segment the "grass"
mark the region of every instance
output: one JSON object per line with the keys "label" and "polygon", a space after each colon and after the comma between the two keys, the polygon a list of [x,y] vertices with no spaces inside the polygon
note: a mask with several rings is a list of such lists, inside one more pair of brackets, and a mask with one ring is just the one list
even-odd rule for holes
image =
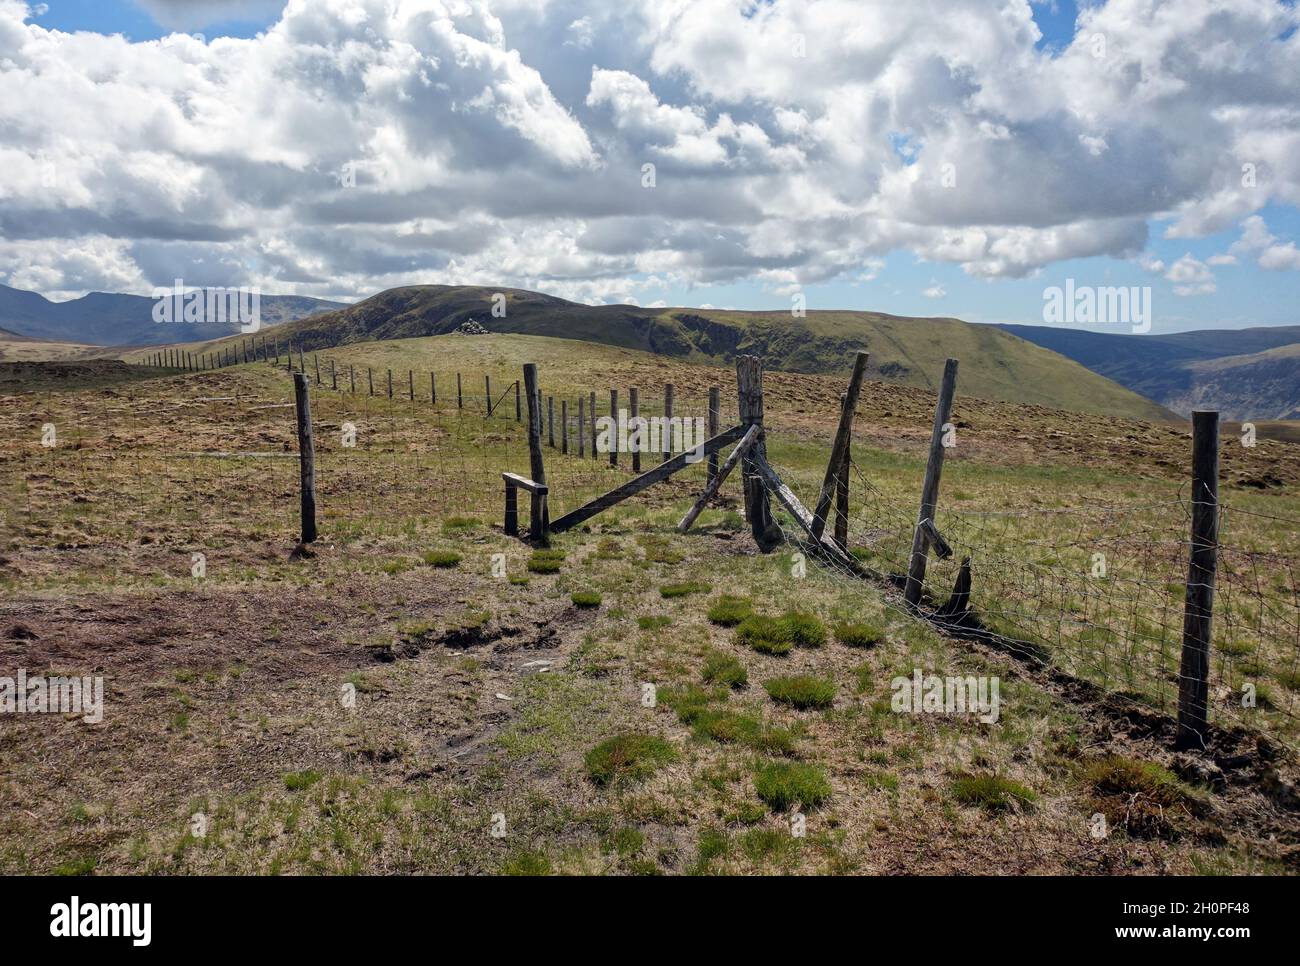
{"label": "grass", "polygon": [[426,564],[433,567],[444,569],[457,567],[463,558],[461,554],[450,550],[433,550],[425,553],[423,559]]}
{"label": "grass", "polygon": [[707,617],[712,623],[726,627],[736,626],[754,613],[752,601],[746,597],[723,595],[713,602],[707,612]]}
{"label": "grass", "polygon": [[784,755],[794,754],[796,747],[797,736],[793,730],[770,724],[755,715],[742,713],[702,709],[695,717],[694,733],[697,737],[709,739],[725,744],[740,744],[758,751]]}
{"label": "grass", "polygon": [[832,681],[808,675],[777,677],[764,682],[764,688],[773,700],[802,710],[827,708],[832,705],[836,692],[836,686]]}
{"label": "grass", "polygon": [[713,589],[710,584],[697,581],[687,581],[667,584],[659,588],[661,598],[671,599],[699,593],[707,593]]}
{"label": "grass", "polygon": [[827,640],[827,631],[825,625],[815,616],[804,612],[792,610],[785,613],[780,619],[789,629],[790,637],[794,645],[801,647],[816,648],[823,646]]}
{"label": "grass", "polygon": [[600,593],[593,591],[579,591],[571,594],[571,600],[574,605],[581,609],[592,609],[597,608],[601,605],[602,597]]}
{"label": "grass", "polygon": [[587,752],[584,760],[589,777],[599,785],[606,786],[617,782],[637,780],[647,777],[662,766],[677,760],[678,754],[671,744],[655,736],[633,733],[624,733],[603,741]]}
{"label": "grass", "polygon": [[1082,770],[1083,781],[1090,789],[1092,806],[1107,817],[1109,824],[1139,837],[1170,836],[1178,831],[1179,818],[1190,814],[1198,803],[1196,794],[1170,771],[1157,763],[1120,756],[1111,756],[1085,764]]}
{"label": "grass", "polygon": [[290,791],[301,791],[311,787],[321,780],[323,776],[321,772],[314,770],[305,770],[303,771],[284,773],[283,778],[285,788]]}
{"label": "grass", "polygon": [[772,655],[785,655],[795,646],[788,623],[763,615],[752,615],[741,622],[736,629],[736,638],[738,642],[760,653]]}
{"label": "grass", "polygon": [[722,651],[712,651],[706,656],[701,676],[706,683],[723,685],[735,689],[744,688],[748,682],[748,672],[742,663],[735,657]]}
{"label": "grass", "polygon": [[759,798],[774,811],[782,812],[795,805],[811,810],[826,802],[831,796],[831,787],[823,769],[817,765],[800,762],[769,762],[758,766],[754,773],[754,786]]}
{"label": "grass", "polygon": [[526,565],[530,572],[541,574],[554,574],[559,572],[566,556],[565,551],[547,548],[533,551]]}
{"label": "grass", "polygon": [[550,860],[545,854],[532,850],[520,850],[506,860],[501,869],[501,874],[509,876],[542,876],[551,875],[552,867]]}
{"label": "grass", "polygon": [[672,623],[672,618],[665,615],[643,615],[636,618],[637,625],[642,630],[653,631],[668,626]]}
{"label": "grass", "polygon": [[868,623],[841,623],[836,626],[834,630],[835,641],[843,645],[856,648],[870,648],[882,643],[884,639],[884,630],[877,625]]}
{"label": "grass", "polygon": [[1016,806],[1030,806],[1036,801],[1037,795],[1023,784],[995,774],[962,774],[955,777],[952,787],[953,796],[959,803],[978,807],[994,812],[1006,810]]}

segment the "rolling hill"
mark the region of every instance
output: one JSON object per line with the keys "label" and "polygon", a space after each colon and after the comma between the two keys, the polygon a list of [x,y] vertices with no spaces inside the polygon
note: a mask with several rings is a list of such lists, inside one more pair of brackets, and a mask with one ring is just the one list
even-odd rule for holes
{"label": "rolling hill", "polygon": [[[806,318],[793,318],[786,312],[749,312],[691,308],[643,308],[632,305],[588,306],[525,290],[461,286],[424,285],[389,289],[355,305],[286,324],[280,334],[308,351],[366,341],[399,339],[451,333],[472,319],[493,332],[549,336],[647,351],[687,361],[727,362],[744,353],[760,354],[770,368],[803,373],[846,373],[856,349],[871,352],[870,378],[933,389],[941,373],[945,357],[961,359],[961,390],[974,396],[1152,420],[1172,419],[1170,412],[1065,358],[991,326],[974,325],[950,318],[909,318],[862,311],[809,311]],[[493,296],[500,291],[505,297],[505,316],[492,317]]]}
{"label": "rolling hill", "polygon": [[[239,330],[236,324],[210,325],[170,324],[164,327],[153,320],[154,299],[136,295],[92,292],[80,298],[63,302],[54,302],[37,293],[0,285],[0,328],[21,336],[91,345],[143,345],[213,339]],[[320,312],[338,308],[344,304],[300,296],[262,295],[260,301],[262,325],[272,326]]]}
{"label": "rolling hill", "polygon": [[1069,358],[1119,384],[1186,416],[1195,408],[1219,409],[1227,420],[1283,420],[1300,418],[1300,326],[1259,327],[1239,330],[1205,330],[1166,335],[1118,335],[1039,326],[1005,325],[997,327]]}

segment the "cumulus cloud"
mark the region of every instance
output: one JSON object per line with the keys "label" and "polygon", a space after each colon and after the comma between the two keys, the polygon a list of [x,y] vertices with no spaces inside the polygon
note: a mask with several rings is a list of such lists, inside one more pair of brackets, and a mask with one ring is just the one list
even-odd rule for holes
{"label": "cumulus cloud", "polygon": [[[1277,270],[1300,267],[1295,244],[1274,239],[1255,213],[1270,204],[1300,204],[1300,14],[1280,0],[1117,0],[1081,7],[1077,37],[1057,51],[1042,50],[1028,0],[784,0],[776,5],[728,0],[676,0],[618,7],[584,0],[289,0],[271,28],[253,39],[173,37],[151,42],[42,29],[18,0],[0,1],[0,279],[60,293],[98,286],[144,291],[185,271],[194,284],[250,283],[303,294],[362,296],[389,285],[434,281],[524,285],[590,301],[640,297],[649,286],[755,282],[774,294],[833,279],[872,280],[891,250],[958,266],[976,278],[1028,277],[1057,261],[1105,255],[1143,260],[1187,295],[1213,291],[1212,265],[1186,256],[1167,268],[1144,255],[1151,222],[1164,219],[1168,237],[1198,237],[1242,222],[1243,238],[1227,255]],[[187,31],[279,7],[259,0],[141,0],[169,28]]]}

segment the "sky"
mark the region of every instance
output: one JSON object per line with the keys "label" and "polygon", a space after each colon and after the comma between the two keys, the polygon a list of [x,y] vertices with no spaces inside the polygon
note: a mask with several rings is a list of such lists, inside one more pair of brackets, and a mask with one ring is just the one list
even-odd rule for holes
{"label": "sky", "polygon": [[[584,302],[775,310],[852,309],[1043,325],[1051,289],[1150,288],[1151,333],[1300,322],[1300,12],[1283,0],[908,0],[660,0],[652,5],[564,0],[0,0],[0,282],[62,300],[93,291],[149,293],[174,281],[352,300],[404,283],[472,284],[533,289]],[[1073,319],[1067,325],[1127,333],[1133,319]]]}

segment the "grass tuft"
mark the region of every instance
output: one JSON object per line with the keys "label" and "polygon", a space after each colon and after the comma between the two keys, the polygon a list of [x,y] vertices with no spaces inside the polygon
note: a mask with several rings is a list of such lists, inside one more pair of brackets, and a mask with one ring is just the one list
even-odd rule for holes
{"label": "grass tuft", "polygon": [[1037,795],[1021,783],[996,775],[988,774],[978,775],[960,774],[953,781],[953,796],[959,803],[980,807],[986,810],[995,812],[1008,809],[1015,805],[1030,806],[1036,801]]}
{"label": "grass tuft", "polygon": [[712,623],[727,627],[736,626],[754,613],[752,602],[749,598],[730,595],[722,595],[708,608],[707,617]]}
{"label": "grass tuft", "polygon": [[580,591],[572,593],[571,597],[572,603],[577,607],[583,609],[597,608],[601,605],[602,597],[598,592],[592,591]]}
{"label": "grass tuft", "polygon": [[532,552],[527,564],[527,569],[532,572],[542,574],[553,574],[558,573],[565,558],[565,551],[553,549],[539,549]]}
{"label": "grass tuft", "polygon": [[774,701],[790,705],[801,710],[826,708],[832,705],[836,692],[836,686],[832,681],[807,675],[798,675],[775,678],[764,682],[764,688]]}
{"label": "grass tuft", "polygon": [[1092,805],[1106,817],[1109,823],[1139,837],[1169,836],[1177,832],[1176,821],[1180,814],[1188,814],[1196,800],[1193,792],[1170,771],[1157,763],[1113,755],[1084,765],[1082,776],[1092,793]]}
{"label": "grass tuft", "polygon": [[677,760],[678,754],[671,744],[655,736],[632,733],[625,733],[613,737],[593,747],[584,757],[589,777],[599,785],[609,785],[620,780],[636,780],[646,777],[662,766]]}
{"label": "grass tuft", "polygon": [[825,802],[831,796],[831,786],[823,770],[815,765],[799,762],[770,762],[757,767],[754,776],[754,785],[759,798],[775,811],[785,811],[794,804],[810,810]]}
{"label": "grass tuft", "polygon": [[748,682],[747,670],[736,657],[721,651],[712,651],[706,657],[702,672],[702,678],[706,683],[723,685],[735,689],[744,688]]}
{"label": "grass tuft", "polygon": [[815,648],[823,646],[827,640],[827,631],[825,625],[813,615],[798,611],[788,611],[780,619],[788,626],[791,639],[794,645],[802,647]]}
{"label": "grass tuft", "polygon": [[663,585],[659,588],[661,596],[666,599],[676,598],[699,593],[708,593],[712,588],[710,584],[695,581],[688,581]]}
{"label": "grass tuft", "polygon": [[738,642],[758,652],[773,655],[785,655],[794,647],[790,627],[786,622],[762,615],[753,615],[743,620],[737,627],[736,632]]}
{"label": "grass tuft", "polygon": [[837,642],[846,646],[858,648],[869,648],[880,644],[884,639],[883,629],[876,625],[868,623],[842,623],[836,626],[834,633]]}
{"label": "grass tuft", "polygon": [[450,568],[455,567],[463,560],[461,554],[450,550],[433,550],[425,553],[423,557],[425,564],[438,568]]}

